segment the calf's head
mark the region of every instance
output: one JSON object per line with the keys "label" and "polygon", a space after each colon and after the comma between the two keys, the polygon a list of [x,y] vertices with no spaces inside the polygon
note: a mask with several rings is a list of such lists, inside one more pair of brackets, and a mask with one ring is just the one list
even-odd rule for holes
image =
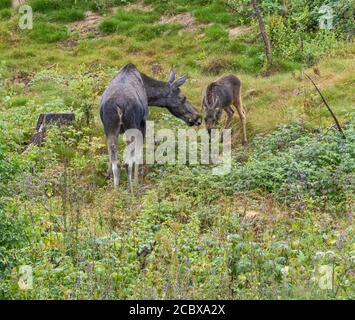
{"label": "calf's head", "polygon": [[202,103],[202,107],[204,115],[205,124],[207,129],[210,134],[211,130],[215,128],[217,124],[217,123],[221,117],[222,111],[221,107],[220,109],[218,98],[214,99],[213,101],[209,102],[206,96],[206,94],[203,98]]}
{"label": "calf's head", "polygon": [[171,113],[178,118],[183,120],[190,126],[197,125],[197,126],[201,124],[202,120],[201,116],[199,114],[193,106],[187,99],[185,95],[182,94],[180,88],[186,81],[188,77],[186,75],[182,77],[175,81],[175,73],[173,69],[172,69],[169,76],[169,80],[167,84],[168,90],[168,94],[166,97],[166,106]]}

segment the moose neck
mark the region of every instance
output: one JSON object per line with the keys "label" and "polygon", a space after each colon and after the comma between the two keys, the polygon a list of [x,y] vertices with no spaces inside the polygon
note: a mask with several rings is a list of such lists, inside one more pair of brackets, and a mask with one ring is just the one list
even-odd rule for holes
{"label": "moose neck", "polygon": [[168,88],[166,83],[165,82],[153,79],[143,74],[141,74],[142,79],[146,90],[148,101],[148,105],[150,106],[167,107],[167,97],[169,93],[169,88]]}

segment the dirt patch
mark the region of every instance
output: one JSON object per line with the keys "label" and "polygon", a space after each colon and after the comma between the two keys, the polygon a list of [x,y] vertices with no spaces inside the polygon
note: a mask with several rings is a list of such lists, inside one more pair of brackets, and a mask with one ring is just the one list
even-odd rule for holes
{"label": "dirt patch", "polygon": [[68,39],[64,40],[60,42],[59,41],[59,46],[64,48],[68,48],[70,49],[76,47],[78,45],[79,41],[75,39]]}
{"label": "dirt patch", "polygon": [[184,31],[191,32],[195,31],[199,25],[196,22],[194,18],[191,13],[182,13],[180,14],[171,16],[165,15],[161,16],[160,21],[157,23],[162,24],[180,24],[184,26]]}
{"label": "dirt patch", "polygon": [[100,22],[102,18],[101,16],[96,13],[91,11],[87,11],[85,14],[85,19],[82,21],[80,21],[69,24],[69,30],[72,32],[77,32],[81,34],[82,35],[86,35],[90,33],[93,33],[94,35],[98,35],[102,34],[98,31],[97,27]]}
{"label": "dirt patch", "polygon": [[229,30],[229,37],[232,39],[238,38],[239,37],[250,32],[251,30],[251,28],[247,27],[239,26],[234,28],[233,28]]}
{"label": "dirt patch", "polygon": [[33,74],[23,71],[19,71],[13,75],[9,80],[12,83],[22,83],[26,85],[27,86],[31,81],[33,77]]}

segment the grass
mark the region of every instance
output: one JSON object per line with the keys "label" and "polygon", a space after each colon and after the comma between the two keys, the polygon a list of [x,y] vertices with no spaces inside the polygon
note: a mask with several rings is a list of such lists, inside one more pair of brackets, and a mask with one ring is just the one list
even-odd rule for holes
{"label": "grass", "polygon": [[116,6],[124,5],[134,1],[124,0],[76,0],[78,1],[68,0],[57,1],[55,0],[30,0],[29,3],[35,12],[45,13],[50,15],[53,11],[62,10],[80,9],[81,10],[92,10],[104,13],[108,11],[111,7]]}
{"label": "grass", "polygon": [[38,22],[33,26],[33,30],[29,31],[29,36],[32,40],[44,43],[50,43],[57,42],[61,40],[63,40],[69,37],[69,33],[66,27],[61,26],[50,23],[44,22]]}
{"label": "grass", "polygon": [[11,0],[0,0],[0,10],[2,9],[6,9],[11,8],[12,5]]}
{"label": "grass", "polygon": [[132,10],[128,12],[126,11],[119,11],[112,17],[108,18],[101,22],[99,27],[101,31],[108,33],[116,33],[121,34],[135,38],[139,40],[145,41],[149,41],[155,38],[157,38],[163,35],[169,35],[170,33],[178,31],[181,27],[180,25],[176,24],[155,24],[159,19],[159,15],[156,13],[147,13],[143,11],[137,10]]}
{"label": "grass", "polygon": [[[122,11],[104,16],[100,28],[107,33],[103,36],[88,37],[68,34],[65,21],[53,18],[56,12],[84,12],[88,7],[80,1],[72,10],[65,2],[37,1],[38,8],[43,12],[32,31],[18,31],[16,13],[6,21],[0,21],[0,129],[0,172],[6,172],[6,186],[1,179],[0,194],[0,248],[0,277],[0,297],[8,299],[52,298],[69,299],[129,298],[264,299],[301,298],[354,299],[351,278],[346,276],[353,250],[353,233],[349,207],[352,195],[351,186],[345,191],[341,188],[329,196],[325,187],[337,188],[335,177],[352,166],[351,147],[337,148],[336,133],[330,129],[324,137],[316,132],[333,124],[311,84],[300,75],[301,63],[284,60],[277,62],[279,69],[269,77],[263,77],[263,49],[255,31],[234,40],[228,39],[228,28],[234,23],[213,16],[220,2],[179,0],[175,1],[145,1],[155,8],[151,13]],[[240,148],[240,125],[236,116],[233,120],[233,173],[229,178],[212,177],[208,168],[194,166],[153,166],[144,168],[144,179],[136,195],[127,194],[123,185],[116,192],[105,178],[107,155],[104,136],[97,110],[99,97],[119,68],[127,62],[133,62],[145,73],[152,75],[151,65],[158,63],[163,71],[156,78],[166,81],[171,64],[175,66],[178,75],[188,73],[189,81],[181,90],[200,111],[202,92],[210,82],[224,74],[235,73],[242,79],[242,94],[248,117],[248,137],[252,145],[246,150]],[[316,64],[322,77],[314,75],[312,68],[305,69],[316,81],[343,125],[350,119],[349,113],[355,106],[353,93],[354,45],[348,43],[333,50]],[[43,148],[34,148],[25,155],[19,155],[33,133],[39,112],[75,111],[78,123],[65,128],[50,128]],[[198,14],[205,11],[206,19],[221,19],[217,24],[187,33],[180,26],[155,24],[166,10],[186,10]],[[36,288],[28,292],[17,290],[17,269],[22,263],[34,266]],[[334,290],[323,290],[312,280],[319,265],[331,265],[336,273]],[[151,108],[149,117],[159,127],[185,128],[184,124],[160,108]],[[311,187],[317,194],[307,193],[294,173],[299,168],[316,178]],[[302,189],[285,191],[277,174],[286,175],[299,182],[291,184]],[[89,126],[83,124],[86,104],[92,104],[93,119]],[[277,128],[284,123],[293,127],[302,128],[304,137]],[[137,252],[141,247],[153,245],[154,249],[146,258],[138,257]],[[74,38],[79,44],[69,49],[58,45],[58,41]],[[24,71],[31,81],[27,84],[23,83]],[[339,150],[345,155],[341,161],[336,157]],[[347,144],[354,143],[350,134]],[[60,2],[60,9],[51,9]],[[319,168],[313,165],[323,160]],[[25,184],[27,189],[15,189]],[[308,141],[302,150],[302,141]]]}
{"label": "grass", "polygon": [[225,7],[219,2],[213,2],[213,3],[207,6],[203,6],[199,8],[194,10],[193,13],[198,22],[205,23],[218,23],[231,26],[232,25],[234,25],[233,19],[233,15],[230,13],[225,11]]}
{"label": "grass", "polygon": [[4,8],[6,9],[1,9],[0,12],[0,17],[3,19],[7,19],[11,18],[12,14],[10,9]]}
{"label": "grass", "polygon": [[54,21],[63,22],[72,22],[80,20],[82,20],[86,17],[85,16],[84,10],[83,10],[72,8],[69,9],[55,10],[49,17],[53,19]]}

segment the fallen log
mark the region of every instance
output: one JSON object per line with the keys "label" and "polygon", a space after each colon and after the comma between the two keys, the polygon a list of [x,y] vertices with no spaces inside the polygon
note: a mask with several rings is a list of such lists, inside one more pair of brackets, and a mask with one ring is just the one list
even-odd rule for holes
{"label": "fallen log", "polygon": [[33,145],[41,146],[45,136],[46,126],[49,124],[68,124],[74,121],[75,121],[75,114],[71,112],[66,112],[68,113],[43,113],[39,115],[36,127],[36,132],[31,138],[25,149],[23,150],[22,154],[27,153],[32,144]]}

